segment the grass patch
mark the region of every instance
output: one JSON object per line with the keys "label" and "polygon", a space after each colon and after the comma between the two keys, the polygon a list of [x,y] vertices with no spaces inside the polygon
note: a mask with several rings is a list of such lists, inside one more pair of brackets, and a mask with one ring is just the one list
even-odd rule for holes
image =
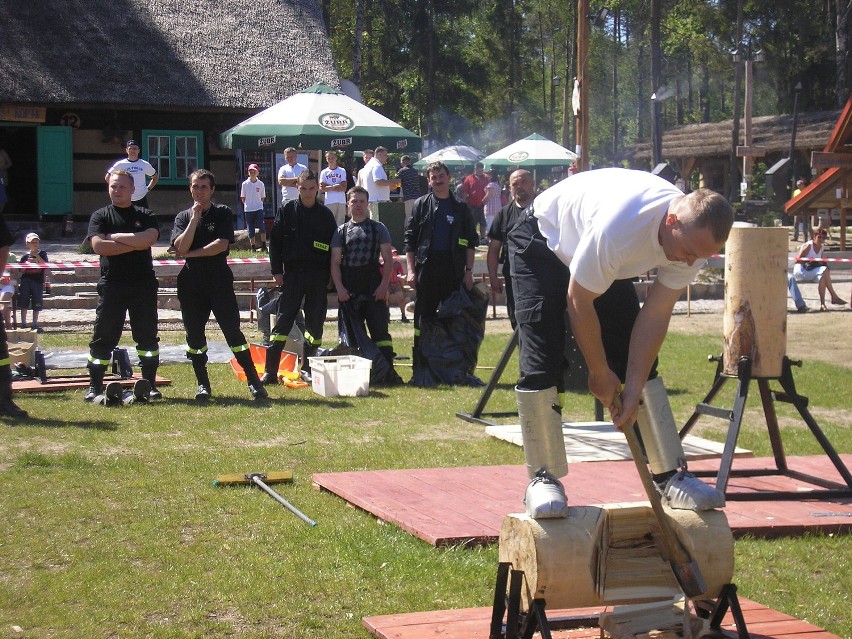
{"label": "grass patch", "polygon": [[[354,470],[523,463],[520,449],[485,436],[482,427],[457,419],[454,412],[474,408],[481,389],[374,389],[367,398],[321,398],[306,391],[272,390],[276,400],[267,406],[256,406],[225,364],[209,366],[215,399],[206,407],[196,406],[190,365],[164,365],[160,373],[173,381],[162,403],[113,410],[85,405],[80,391],[20,396],[20,403],[34,417],[25,424],[2,428],[0,466],[0,637],[12,636],[11,625],[22,626],[25,637],[311,638],[338,639],[369,636],[360,626],[362,616],[491,604],[497,547],[436,549],[345,504],[340,498],[311,489],[311,473]],[[736,579],[743,595],[820,625],[841,636],[852,636],[848,604],[850,557],[848,536],[807,536],[788,540],[742,540],[736,544]],[[714,370],[705,357],[721,349],[719,338],[669,335],[660,367],[670,389],[677,419],[682,424],[710,387]],[[820,423],[840,452],[852,451],[847,398],[852,372],[808,361],[795,377]],[[282,495],[320,524],[312,529],[257,490],[246,487],[213,487],[210,482],[221,473],[292,469],[295,482],[278,486]],[[815,453],[790,406],[778,407],[787,454]],[[740,444],[766,455],[769,450],[754,390]],[[490,330],[482,348],[480,377],[487,380],[510,335]],[[487,410],[513,410],[513,361]],[[47,333],[43,345],[85,348],[89,335]],[[591,420],[594,408],[588,395],[573,394],[565,414]],[[410,352],[411,330],[393,325],[397,352]],[[720,441],[725,435],[717,425],[700,423],[698,433]],[[162,343],[183,343],[181,331],[163,332]],[[401,363],[399,370],[407,380],[411,369]]]}

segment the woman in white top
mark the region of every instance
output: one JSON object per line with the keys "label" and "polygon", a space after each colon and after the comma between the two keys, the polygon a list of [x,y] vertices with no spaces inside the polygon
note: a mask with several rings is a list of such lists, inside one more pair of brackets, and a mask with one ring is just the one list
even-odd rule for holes
{"label": "woman in white top", "polygon": [[828,290],[831,296],[831,303],[835,305],[844,305],[845,301],[836,294],[831,282],[830,270],[826,262],[812,261],[823,259],[824,242],[828,232],[823,228],[817,228],[814,235],[814,239],[802,245],[796,259],[793,275],[797,282],[818,282],[818,289],[820,300],[820,310],[826,310],[825,299],[825,291]]}
{"label": "woman in white top", "polygon": [[484,213],[486,221],[486,233],[490,226],[502,206],[502,188],[500,184],[497,171],[493,170],[490,173],[490,180],[486,188],[484,198]]}

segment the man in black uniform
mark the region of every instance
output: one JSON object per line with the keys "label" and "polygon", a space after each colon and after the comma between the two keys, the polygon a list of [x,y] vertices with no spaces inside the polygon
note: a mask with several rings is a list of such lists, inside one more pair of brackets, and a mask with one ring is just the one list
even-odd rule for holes
{"label": "man in black uniform", "polygon": [[136,343],[143,378],[150,384],[148,399],[159,399],[163,396],[155,387],[156,373],[159,364],[157,300],[158,283],[153,270],[151,247],[159,237],[158,222],[152,211],[133,204],[131,198],[134,191],[134,182],[131,173],[117,169],[109,176],[108,189],[111,205],[93,212],[87,234],[94,252],[100,256],[101,276],[97,286],[99,297],[88,364],[90,386],[83,400],[92,401],[102,393],[103,378],[113,350],[117,346],[123,330],[125,316],[129,313],[132,335]]}
{"label": "man in black uniform", "polygon": [[440,303],[459,288],[462,283],[469,291],[473,286],[472,274],[476,248],[479,238],[469,208],[452,195],[449,169],[442,162],[433,162],[427,169],[428,180],[431,192],[417,200],[412,211],[412,216],[405,230],[404,243],[407,265],[407,282],[417,293],[414,315],[414,333],[413,364],[415,368],[421,366],[420,338],[421,319],[435,317]]}
{"label": "man in black uniform", "polygon": [[[500,209],[489,229],[488,234],[490,241],[488,246],[487,261],[491,290],[497,293],[505,290],[507,311],[512,327],[516,327],[514,297],[508,255],[508,231],[514,227],[522,210],[531,203],[535,194],[535,183],[532,175],[527,169],[519,169],[510,174],[509,185],[512,201]],[[503,284],[498,275],[498,266],[502,263]]]}
{"label": "man in black uniform", "polygon": [[[16,405],[12,399],[12,379],[11,362],[8,350],[7,337],[3,321],[0,321],[0,417],[7,417],[19,419],[26,418],[28,413]],[[14,240],[3,217],[0,217],[0,265],[6,266],[10,247]]]}
{"label": "man in black uniform", "polygon": [[206,366],[208,360],[205,327],[212,311],[228,344],[245,373],[250,393],[257,401],[267,398],[268,394],[261,384],[253,363],[248,343],[240,328],[239,310],[233,285],[233,274],[226,260],[234,234],[233,213],[228,207],[211,202],[215,188],[215,177],[210,171],[199,169],[190,174],[190,190],[194,202],[192,207],[179,213],[176,217],[171,238],[171,251],[186,261],[178,276],[177,287],[182,316],[187,336],[187,357],[192,363],[198,385],[194,399],[207,402],[211,396],[211,387]]}
{"label": "man in black uniform", "polygon": [[[331,246],[331,274],[341,306],[348,305],[366,323],[371,339],[390,366],[391,372],[387,379],[388,384],[401,384],[402,380],[394,370],[394,350],[391,336],[388,329],[389,315],[387,301],[389,281],[392,271],[391,239],[388,229],[380,222],[369,219],[368,192],[362,187],[356,186],[348,191],[347,211],[351,219],[337,228]],[[380,256],[387,268],[381,269]]]}
{"label": "man in black uniform", "polygon": [[330,246],[336,227],[334,216],[328,208],[317,202],[318,178],[312,171],[305,171],[297,178],[299,197],[280,205],[269,235],[269,253],[271,272],[276,285],[281,288],[275,323],[270,336],[271,345],[267,350],[264,376],[260,377],[263,384],[276,383],[281,353],[302,304],[305,318],[304,348],[302,368],[309,375],[308,357],[313,356],[320,346],[327,309],[327,290],[330,279]]}

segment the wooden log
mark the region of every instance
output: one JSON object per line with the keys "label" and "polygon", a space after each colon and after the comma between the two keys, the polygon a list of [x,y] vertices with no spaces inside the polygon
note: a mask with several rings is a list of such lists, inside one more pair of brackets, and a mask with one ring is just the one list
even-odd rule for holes
{"label": "wooden log", "polygon": [[[569,608],[668,600],[681,594],[668,562],[661,554],[653,512],[647,502],[635,504],[610,504],[599,507],[570,507],[568,518],[535,520],[524,514],[510,514],[504,519],[499,540],[499,561],[512,563],[513,569],[524,571],[523,610],[529,610],[533,599],[545,599],[547,609]],[[723,511],[697,512],[665,509],[678,538],[698,564],[707,586],[702,598],[716,597],[722,586],[730,582],[733,574],[733,537]]]}
{"label": "wooden log", "polygon": [[787,248],[788,244],[787,229],[781,228],[734,227],[731,231],[725,248],[725,312],[723,322],[724,347],[723,366],[725,375],[736,376],[740,357],[748,357],[752,360],[752,376],[771,378],[780,376],[786,347]]}

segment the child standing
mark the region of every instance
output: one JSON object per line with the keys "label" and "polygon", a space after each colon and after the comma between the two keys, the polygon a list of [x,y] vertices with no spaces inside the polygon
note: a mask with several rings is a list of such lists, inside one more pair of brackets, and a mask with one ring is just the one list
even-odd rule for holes
{"label": "child standing", "polygon": [[[43,293],[49,277],[49,270],[40,268],[38,269],[22,269],[19,280],[18,303],[21,315],[21,327],[26,327],[27,310],[32,306],[32,323],[31,328],[39,333],[43,333],[43,329],[38,326],[38,317],[43,305]],[[39,264],[48,262],[48,256],[46,251],[40,249],[40,237],[35,233],[28,233],[25,240],[28,251],[20,258],[19,263],[32,263]]]}

